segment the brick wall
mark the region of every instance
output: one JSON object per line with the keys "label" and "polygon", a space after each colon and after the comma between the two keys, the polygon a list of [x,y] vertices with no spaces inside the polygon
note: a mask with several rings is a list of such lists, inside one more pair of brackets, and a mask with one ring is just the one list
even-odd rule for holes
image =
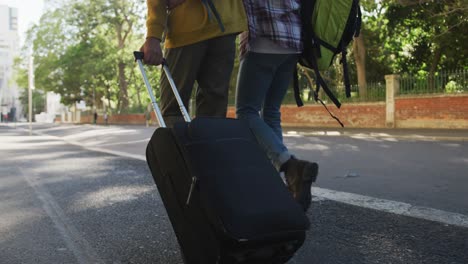
{"label": "brick wall", "polygon": [[395,115],[396,127],[403,128],[445,128],[468,129],[468,95],[444,95],[436,96],[427,96],[397,97],[395,103]]}
{"label": "brick wall", "polygon": [[[363,103],[361,104],[343,104],[340,109],[337,108],[333,105],[327,105],[330,111],[341,120],[345,127],[356,127],[377,128],[385,126],[385,103]],[[295,105],[283,105],[281,109],[283,126],[292,127],[340,127],[339,123],[331,117],[322,105],[307,105],[302,107],[298,107]],[[235,113],[233,108],[229,108],[228,117],[234,117]]]}
{"label": "brick wall", "polygon": [[[468,129],[468,95],[446,95],[436,96],[414,96],[412,97],[402,96],[395,98],[395,119],[397,128],[425,128]],[[332,112],[344,123],[345,127],[378,128],[385,128],[386,106],[384,102],[379,103],[344,103],[339,110],[333,105],[327,105]],[[326,111],[322,105],[307,105],[299,108],[295,105],[283,105],[281,109],[283,125],[289,127],[339,127],[339,125]],[[127,114],[123,115],[113,115],[109,117],[109,124],[145,124],[144,114]],[[81,123],[92,123],[92,116],[81,116]],[[228,117],[235,117],[235,109],[231,106],[228,110]],[[104,122],[102,115],[98,116],[98,124],[103,124]],[[152,113],[153,125],[156,121],[154,113]]]}
{"label": "brick wall", "polygon": [[119,115],[113,115],[109,118],[109,122],[113,124],[145,124],[145,115],[143,114],[123,114]]}

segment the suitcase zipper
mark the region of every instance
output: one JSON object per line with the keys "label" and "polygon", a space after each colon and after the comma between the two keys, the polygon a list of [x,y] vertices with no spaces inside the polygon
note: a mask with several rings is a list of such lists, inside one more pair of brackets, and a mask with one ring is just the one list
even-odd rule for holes
{"label": "suitcase zipper", "polygon": [[186,202],[187,207],[190,203],[194,189],[195,188],[198,181],[197,177],[193,176],[192,178],[192,182],[190,188]]}

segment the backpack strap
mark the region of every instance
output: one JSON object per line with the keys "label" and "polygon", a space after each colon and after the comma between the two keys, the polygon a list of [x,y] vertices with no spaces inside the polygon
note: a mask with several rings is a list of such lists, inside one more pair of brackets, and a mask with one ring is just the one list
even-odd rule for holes
{"label": "backpack strap", "polygon": [[341,126],[342,127],[344,127],[344,125],[339,119],[339,118],[332,114],[325,104],[318,96],[320,86],[323,86],[324,91],[333,103],[339,108],[341,107],[341,103],[338,100],[330,90],[318,71],[317,69],[316,72],[314,67],[314,69],[317,80],[317,88],[315,92],[314,93],[314,99],[322,104],[331,117],[335,119]]}
{"label": "backpack strap", "polygon": [[300,95],[299,87],[298,74],[297,65],[294,70],[293,83],[293,87],[295,100],[298,107],[302,107],[304,105]]}
{"label": "backpack strap", "polygon": [[[313,69],[315,74],[316,80],[316,92],[317,94],[322,86],[324,91],[330,99],[336,106],[337,108],[341,108],[341,103],[339,101],[333,93],[328,87],[328,86],[322,77],[315,62],[313,60],[307,62],[311,64],[311,69]],[[297,66],[294,72],[293,84],[294,94],[296,101],[297,106],[301,107],[303,103],[300,97],[300,94],[298,82],[298,77]]]}
{"label": "backpack strap", "polygon": [[332,91],[328,88],[328,86],[322,77],[316,65],[315,67],[314,65],[313,70],[314,70],[317,81],[317,87],[315,92],[316,96],[316,100],[317,100],[320,87],[322,87],[324,91],[337,108],[339,108],[341,107],[341,103],[339,101],[335,96]]}
{"label": "backpack strap", "polygon": [[[323,86],[325,92],[329,98],[333,101],[335,105],[339,108],[341,107],[341,104],[331,91],[330,91],[325,82],[318,71],[318,70],[315,66],[314,69],[316,76],[316,89],[314,92],[314,100],[319,102],[324,106],[326,110],[330,115],[333,118],[342,126],[340,127],[344,127],[344,125],[339,119],[339,118],[332,114],[325,104],[318,96],[319,91],[321,86]],[[300,95],[298,77],[298,73],[297,66],[294,70],[293,84],[294,94],[295,99],[298,107],[302,107],[304,105]]]}
{"label": "backpack strap", "polygon": [[201,0],[207,10],[208,16],[208,17],[211,21],[212,17],[213,14],[214,16],[217,21],[220,28],[222,32],[225,32],[225,28],[222,22],[219,14],[212,0]]}
{"label": "backpack strap", "polygon": [[358,37],[360,34],[362,23],[362,14],[361,9],[359,5],[359,0],[357,3],[358,6],[357,9],[357,19],[356,24],[355,33],[354,37]]}
{"label": "backpack strap", "polygon": [[345,93],[347,98],[349,98],[351,95],[351,88],[349,74],[346,55],[347,57],[347,52],[345,47],[342,47],[341,61],[340,61],[343,67],[344,82],[345,88]]}
{"label": "backpack strap", "polygon": [[[344,41],[343,38],[340,42],[341,57],[341,61],[340,61],[343,67],[343,71],[345,88],[345,93],[347,98],[351,97],[351,88],[349,75],[349,71],[347,61],[347,53],[346,48],[347,44],[345,43],[349,40]],[[354,37],[358,37],[360,33],[362,18],[361,10],[359,6],[359,0],[355,0],[353,3],[353,8],[357,8],[356,14],[356,18],[352,27],[353,34],[351,38]]]}
{"label": "backpack strap", "polygon": [[324,107],[331,117],[333,118],[339,123],[341,127],[344,127],[344,125],[340,120],[340,119],[331,113],[325,104],[321,99],[319,99],[318,95],[315,91],[314,94],[314,96],[315,100],[320,102]]}

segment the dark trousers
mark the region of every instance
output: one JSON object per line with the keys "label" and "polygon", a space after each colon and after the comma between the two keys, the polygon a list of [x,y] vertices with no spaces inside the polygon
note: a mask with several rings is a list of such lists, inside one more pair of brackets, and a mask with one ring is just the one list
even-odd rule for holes
{"label": "dark trousers", "polygon": [[[192,92],[195,81],[198,83],[196,94],[196,107],[195,112],[196,116],[225,117],[227,112],[228,95],[230,79],[233,68],[235,53],[235,35],[228,35],[211,39],[197,43],[177,48],[166,49],[165,56],[169,68],[175,83],[186,108],[187,108]],[[167,126],[170,127],[177,121],[183,121],[180,109],[174,96],[166,76],[163,74],[161,80],[161,111]]]}

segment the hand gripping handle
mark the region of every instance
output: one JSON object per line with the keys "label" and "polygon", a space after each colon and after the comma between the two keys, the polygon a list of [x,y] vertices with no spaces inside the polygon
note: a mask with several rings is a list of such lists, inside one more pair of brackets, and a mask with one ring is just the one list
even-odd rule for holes
{"label": "hand gripping handle", "polygon": [[[134,54],[135,59],[138,64],[146,86],[151,99],[154,111],[160,127],[167,127],[164,121],[159,107],[157,103],[151,86],[148,80],[144,67],[143,62],[144,54],[143,52],[135,51]],[[179,105],[182,114],[186,122],[190,122],[191,119],[184,105],[177,88],[171,75],[169,69],[165,60],[163,60],[162,67],[164,71],[169,82],[176,99]]]}

